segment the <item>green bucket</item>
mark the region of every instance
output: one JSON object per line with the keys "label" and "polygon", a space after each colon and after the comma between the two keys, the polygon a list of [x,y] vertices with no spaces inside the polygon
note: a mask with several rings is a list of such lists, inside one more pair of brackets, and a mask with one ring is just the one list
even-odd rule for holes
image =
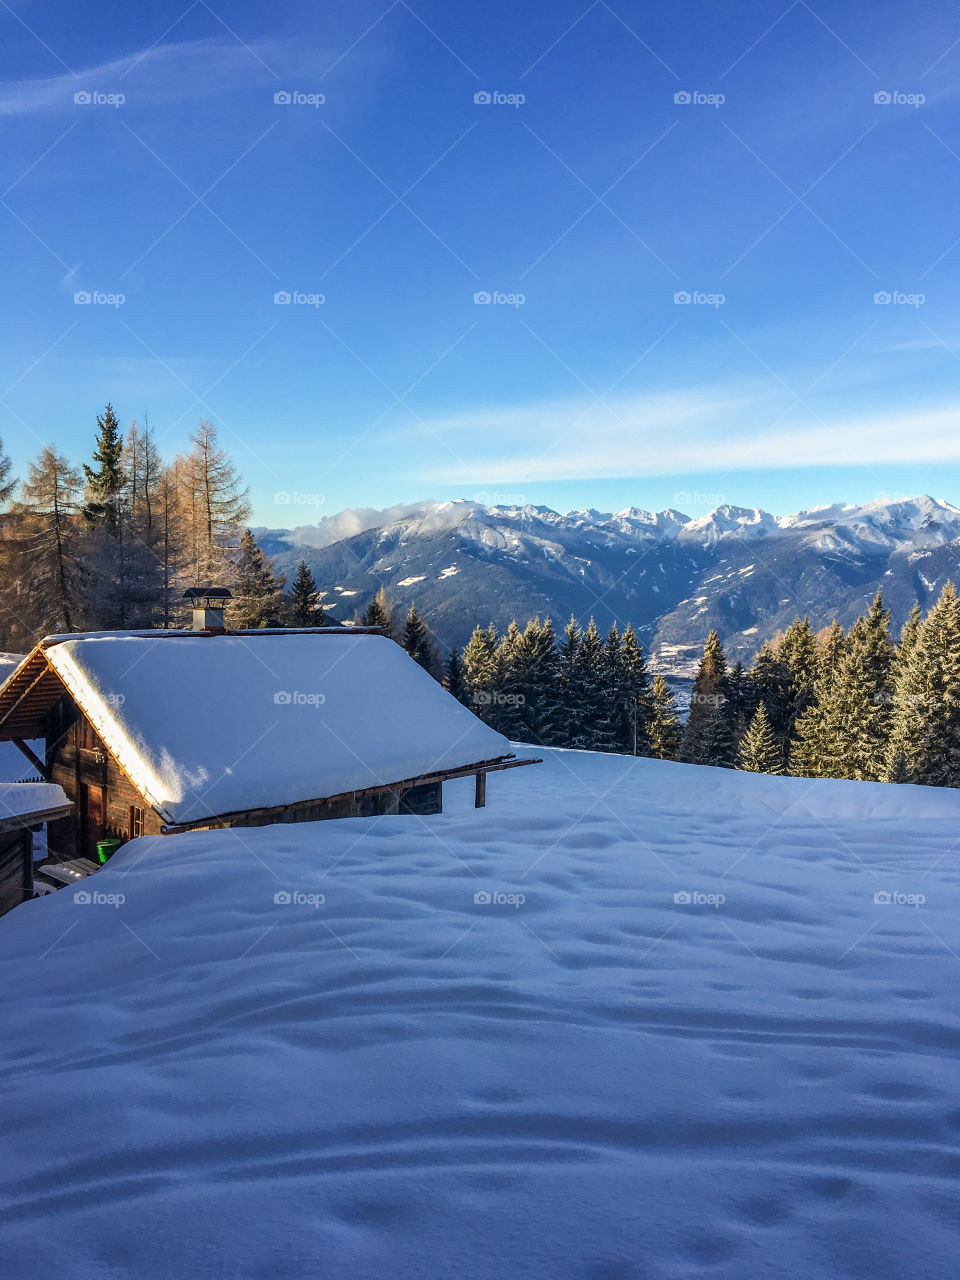
{"label": "green bucket", "polygon": [[98,861],[101,865],[106,864],[116,851],[125,842],[121,839],[115,838],[111,838],[97,842]]}

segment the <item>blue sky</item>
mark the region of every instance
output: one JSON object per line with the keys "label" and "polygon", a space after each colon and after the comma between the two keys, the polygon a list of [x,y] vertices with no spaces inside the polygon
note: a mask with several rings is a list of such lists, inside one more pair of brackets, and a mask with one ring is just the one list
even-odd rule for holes
{"label": "blue sky", "polygon": [[50,439],[78,461],[89,455],[96,413],[109,398],[124,422],[147,413],[171,456],[203,415],[213,419],[251,486],[257,524],[301,524],[344,508],[463,496],[574,507],[675,506],[698,514],[718,500],[777,510],[922,492],[960,500],[960,228],[960,14],[947,3],[653,3],[357,0],[349,6],[173,3],[133,6],[12,0],[2,7],[0,215],[5,251],[0,433],[19,470]]}

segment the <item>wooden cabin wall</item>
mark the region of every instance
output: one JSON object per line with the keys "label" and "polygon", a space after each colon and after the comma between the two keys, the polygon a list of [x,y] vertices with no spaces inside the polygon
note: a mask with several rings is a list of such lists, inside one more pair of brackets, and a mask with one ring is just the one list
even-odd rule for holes
{"label": "wooden cabin wall", "polygon": [[25,872],[25,859],[32,859],[32,838],[29,830],[17,830],[0,833],[0,915],[4,914],[27,899],[27,881],[32,879],[32,871],[29,877]]}
{"label": "wooden cabin wall", "polygon": [[65,694],[48,714],[46,762],[50,781],[60,785],[74,805],[72,816],[48,824],[48,845],[51,853],[63,858],[84,857],[96,860],[96,841],[110,837],[132,838],[131,809],[142,815],[142,830],[136,834],[161,834],[161,820],[111,757],[95,730],[73,701]]}

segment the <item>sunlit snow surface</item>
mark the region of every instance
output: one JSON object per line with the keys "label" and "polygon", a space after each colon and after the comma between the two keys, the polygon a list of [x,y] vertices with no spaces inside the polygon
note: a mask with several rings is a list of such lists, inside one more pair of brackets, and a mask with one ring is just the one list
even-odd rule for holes
{"label": "sunlit snow surface", "polygon": [[944,1277],[956,1275],[960,1190],[960,893],[958,887],[960,794],[910,788],[775,779],[607,756],[548,751],[547,764],[491,778],[487,810],[468,809],[473,790],[448,788],[448,813],[206,833],[133,841],[81,889],[100,901],[75,902],[73,889],[21,907],[0,921],[3,1087],[1,1272],[32,1280],[93,1278],[532,1277],[589,1280],[689,1277]]}

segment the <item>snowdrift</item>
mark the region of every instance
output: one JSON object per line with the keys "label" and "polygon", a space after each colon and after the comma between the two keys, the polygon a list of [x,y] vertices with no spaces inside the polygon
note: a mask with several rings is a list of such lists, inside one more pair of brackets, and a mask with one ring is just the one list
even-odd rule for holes
{"label": "snowdrift", "polygon": [[774,778],[554,750],[542,766],[497,778],[486,811],[467,808],[473,793],[450,788],[450,812],[139,839],[82,886],[18,908],[0,923],[4,1102],[2,1271],[36,1280],[136,1277],[549,1277],[553,1280],[665,1277],[944,1277],[955,1273],[960,1163],[960,915],[957,903],[960,793]]}

